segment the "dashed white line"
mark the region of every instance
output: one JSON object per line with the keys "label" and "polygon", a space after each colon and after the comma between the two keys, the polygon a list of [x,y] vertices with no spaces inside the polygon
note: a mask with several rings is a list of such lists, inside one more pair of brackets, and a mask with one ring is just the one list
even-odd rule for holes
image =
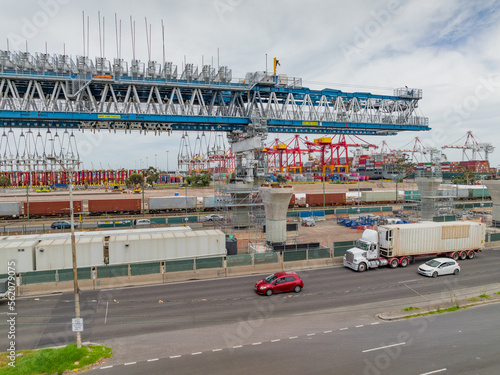
{"label": "dashed white line", "polygon": [[422,375],[428,375],[437,373],[442,372],[448,370],[445,368],[442,369],[433,371],[425,373],[419,374]]}
{"label": "dashed white line", "polygon": [[168,357],[172,359],[176,358],[180,358],[182,356],[180,355],[177,355],[173,356]]}
{"label": "dashed white line", "polygon": [[213,349],[212,352],[216,352],[221,351],[223,350],[219,348],[217,349]]}
{"label": "dashed white line", "polygon": [[106,306],[105,317],[104,324],[108,323],[107,322],[108,311],[109,301],[107,301]]}
{"label": "dashed white line", "polygon": [[124,363],[124,366],[133,365],[137,363],[138,362],[131,362],[127,363]]}
{"label": "dashed white line", "polygon": [[397,346],[404,345],[407,343],[403,342],[402,343],[398,343],[390,345],[380,347],[364,350],[361,352],[364,353],[378,350],[392,347]]}
{"label": "dashed white line", "polygon": [[147,362],[149,362],[158,361],[159,359],[160,358],[156,358],[154,359],[148,359]]}
{"label": "dashed white line", "polygon": [[263,343],[261,342],[254,342],[256,343],[252,343],[252,345],[260,345]]}
{"label": "dashed white line", "polygon": [[311,334],[307,334],[307,336],[314,336],[317,334],[315,333],[309,333]]}
{"label": "dashed white line", "polygon": [[377,325],[381,323],[379,322],[375,322],[371,323],[371,325]]}
{"label": "dashed white line", "polygon": [[293,336],[289,337],[289,339],[295,339],[299,337],[297,336]]}
{"label": "dashed white line", "polygon": [[331,333],[332,333],[332,330],[328,330],[323,332],[324,334]]}
{"label": "dashed white line", "polygon": [[356,325],[355,328],[359,328],[364,327],[364,325]]}
{"label": "dashed white line", "polygon": [[201,352],[193,352],[195,353],[191,353],[191,355],[198,355],[203,353]]}
{"label": "dashed white line", "polygon": [[233,346],[233,349],[240,348],[243,346],[241,345],[236,345],[238,346]]}
{"label": "dashed white line", "polygon": [[344,328],[339,329],[340,331],[347,330],[349,329],[346,327]]}
{"label": "dashed white line", "polygon": [[275,339],[271,340],[271,342],[278,342],[282,340],[280,339]]}
{"label": "dashed white line", "polygon": [[99,368],[102,369],[106,369],[113,368],[113,367],[111,364],[110,366],[106,366]]}

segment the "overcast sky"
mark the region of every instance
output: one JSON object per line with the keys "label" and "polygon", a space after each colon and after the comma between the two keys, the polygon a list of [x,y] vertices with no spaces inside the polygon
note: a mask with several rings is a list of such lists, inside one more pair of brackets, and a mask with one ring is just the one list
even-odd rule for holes
{"label": "overcast sky", "polygon": [[[98,10],[105,19],[105,56],[111,59],[116,56],[114,17],[122,20],[122,57],[129,61],[132,57],[129,17],[136,19],[136,58],[147,62],[148,56],[144,18],[152,25],[152,60],[162,61],[161,19],[165,22],[167,59],[180,67],[184,60],[200,66],[213,60],[217,66],[217,48],[220,52],[220,64],[232,68],[234,77],[244,77],[245,73],[265,70],[267,53],[270,70],[273,56],[280,60],[279,73],[302,78],[304,85],[315,89],[334,88],[346,91],[365,91],[381,94],[392,94],[392,89],[405,86],[423,89],[423,98],[420,102],[419,114],[428,117],[432,131],[404,133],[393,137],[364,137],[370,143],[379,144],[384,140],[393,148],[400,148],[417,136],[428,146],[452,145],[471,129],[480,142],[488,142],[500,147],[500,74],[500,1],[439,0],[404,1],[368,0],[351,1],[239,0],[180,1],[156,0],[132,1],[25,0],[21,1],[0,0],[0,49],[7,49],[7,39],[10,38],[10,50],[24,49],[27,40],[30,53],[44,52],[47,44],[48,53],[66,53],[74,56],[82,54],[82,10],[90,17],[90,57],[99,56]],[[170,169],[174,168],[179,146],[180,135],[104,134],[92,137],[86,133],[76,135],[85,167],[137,168],[141,158],[144,168],[146,157],[152,166],[156,157],[158,167],[165,168],[168,150]],[[500,148],[490,156],[492,166],[500,166]],[[445,150],[449,160],[460,160],[461,152]],[[192,146],[197,133],[189,133]],[[280,135],[285,141],[290,135]]]}

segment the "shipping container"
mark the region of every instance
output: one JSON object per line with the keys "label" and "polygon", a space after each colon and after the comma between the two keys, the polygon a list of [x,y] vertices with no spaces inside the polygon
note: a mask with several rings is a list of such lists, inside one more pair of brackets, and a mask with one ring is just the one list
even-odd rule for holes
{"label": "shipping container", "polygon": [[366,191],[362,192],[362,202],[370,203],[375,202],[389,202],[396,201],[397,197],[397,193],[394,189],[394,191]]}
{"label": "shipping container", "polygon": [[35,248],[39,241],[34,239],[22,238],[28,236],[15,236],[18,238],[10,237],[12,239],[8,241],[9,237],[5,237],[0,243],[0,260],[1,258],[0,267],[0,274],[9,274],[9,261],[15,261],[15,272],[31,272],[34,268],[34,254]]}
{"label": "shipping container", "polygon": [[[29,202],[29,216],[50,216],[69,215],[70,211],[70,201],[44,201],[42,202]],[[82,203],[80,199],[76,201],[73,201],[73,212],[77,213],[81,212]],[[27,204],[28,203],[24,202],[24,214],[27,215]]]}
{"label": "shipping container", "polygon": [[149,211],[179,210],[185,209],[192,210],[196,209],[197,203],[196,197],[174,196],[169,196],[165,197],[153,197],[149,198]]}
{"label": "shipping container", "polygon": [[386,257],[414,256],[418,255],[433,254],[471,250],[479,250],[484,248],[484,244],[486,225],[478,222],[447,222],[443,223],[427,222],[422,222],[414,224],[392,225],[381,226],[378,228],[379,242],[382,255]]}
{"label": "shipping container", "polygon": [[337,205],[341,205],[345,204],[346,200],[346,193],[306,193],[306,204],[312,207],[317,206],[323,206],[324,203],[326,206]]}
{"label": "shipping container", "polygon": [[91,213],[114,212],[139,212],[141,209],[141,198],[137,199],[110,199],[102,200],[104,199],[96,200],[88,200],[88,211]]}
{"label": "shipping container", "polygon": [[11,217],[16,217],[21,215],[22,214],[21,209],[21,203],[19,202],[0,202],[0,216],[2,217],[6,216]]}

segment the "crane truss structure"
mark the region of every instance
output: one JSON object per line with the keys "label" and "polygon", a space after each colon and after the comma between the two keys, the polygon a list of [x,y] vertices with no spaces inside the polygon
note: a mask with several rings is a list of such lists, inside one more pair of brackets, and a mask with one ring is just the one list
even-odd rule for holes
{"label": "crane truss structure", "polygon": [[242,132],[257,123],[264,132],[285,133],[315,133],[373,135],[390,135],[402,131],[429,131],[428,118],[417,115],[415,111],[422,96],[421,89],[398,88],[392,95],[376,95],[368,93],[346,93],[335,89],[313,90],[303,87],[300,79],[289,78],[283,75],[271,76],[261,72],[247,74],[245,79],[233,81],[231,70],[226,67],[214,68],[208,65],[202,67],[200,74],[194,64],[186,64],[181,74],[177,75],[177,67],[168,61],[162,65],[150,60],[146,65],[134,59],[129,67],[123,59],[114,59],[112,64],[102,56],[93,60],[78,55],[75,62],[67,55],[31,54],[27,52],[0,51],[0,127],[17,127],[46,128],[53,127],[77,129],[170,132],[174,130]]}
{"label": "crane truss structure", "polygon": [[[466,135],[451,145],[447,145],[440,147],[443,149],[462,149],[462,161],[468,160],[472,161],[480,159],[483,160],[488,161],[490,153],[494,151],[494,146],[489,143],[479,143],[472,133],[472,131],[467,131]],[[464,139],[465,138],[464,144],[460,145],[459,142]],[[468,150],[471,150],[471,158],[467,153]]]}

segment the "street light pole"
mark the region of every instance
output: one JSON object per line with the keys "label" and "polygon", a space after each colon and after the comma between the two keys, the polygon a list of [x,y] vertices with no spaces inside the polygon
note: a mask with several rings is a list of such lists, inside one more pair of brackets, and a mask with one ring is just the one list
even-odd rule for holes
{"label": "street light pole", "polygon": [[168,153],[170,152],[168,150],[166,151],[167,157],[167,166],[166,171],[168,174],[169,170],[168,155]]}
{"label": "street light pole", "polygon": [[[72,188],[73,182],[73,178],[72,174],[75,167],[80,162],[73,162],[72,167],[69,173],[62,162],[54,158],[50,158],[59,163],[64,171],[65,171],[69,181],[69,189],[70,211],[71,237],[72,259],[74,286],[75,315],[78,320],[80,317],[80,308],[78,284],[77,271],[76,243],[75,237],[74,224],[74,210]],[[81,332],[77,330],[76,335],[76,342],[77,348],[81,348],[82,344],[81,337]]]}

